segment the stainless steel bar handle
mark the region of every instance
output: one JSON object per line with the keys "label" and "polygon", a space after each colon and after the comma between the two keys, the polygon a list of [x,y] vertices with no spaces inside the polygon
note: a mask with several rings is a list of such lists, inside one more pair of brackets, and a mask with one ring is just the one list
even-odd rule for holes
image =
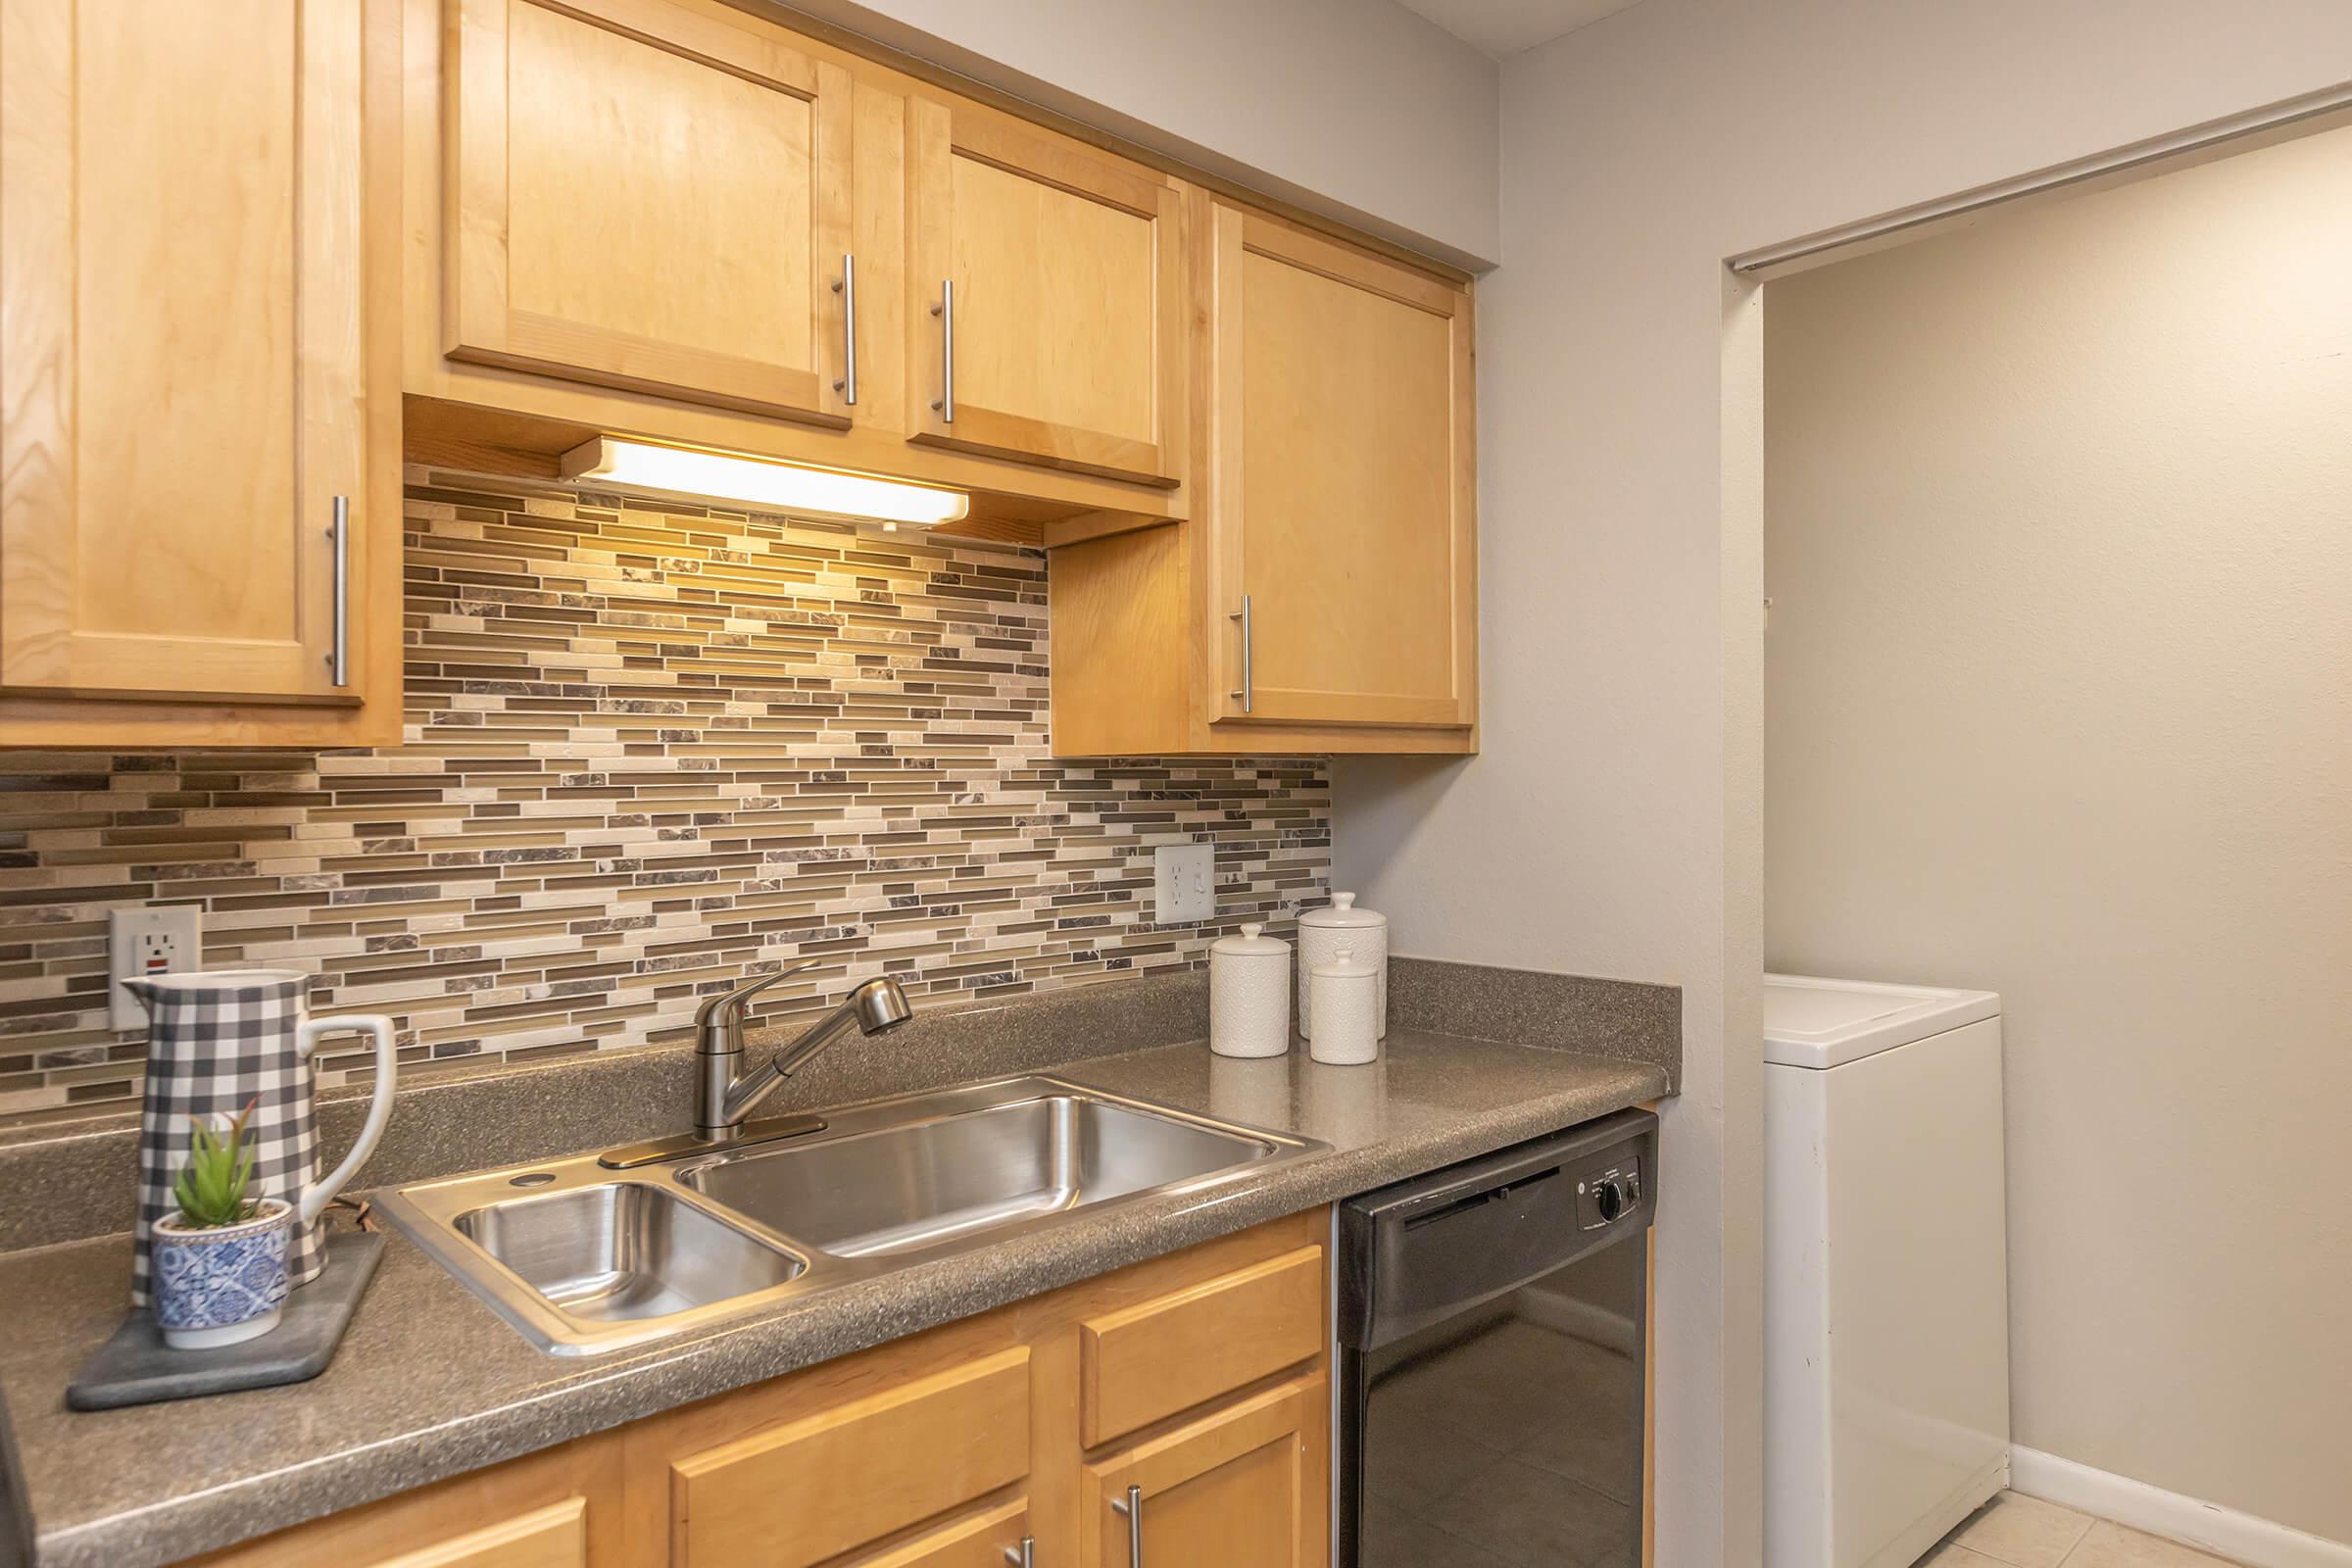
{"label": "stainless steel bar handle", "polygon": [[1034,1538],[1025,1536],[1017,1546],[1008,1546],[1004,1549],[1004,1560],[1014,1568],[1034,1568]]}
{"label": "stainless steel bar handle", "polygon": [[943,422],[953,423],[955,416],[955,342],[954,288],[953,279],[943,279],[941,301],[930,312],[943,320],[943,396],[933,401],[931,407],[941,414]]}
{"label": "stainless steel bar handle", "polygon": [[834,285],[834,291],[842,296],[844,316],[844,376],[833,383],[835,391],[843,393],[845,405],[855,406],[858,401],[858,374],[854,254],[844,253],[841,277]]}
{"label": "stainless steel bar handle", "polygon": [[336,494],[332,500],[331,523],[327,531],[332,550],[332,645],[327,659],[333,685],[339,688],[349,685],[349,594],[348,497]]}
{"label": "stainless steel bar handle", "polygon": [[1114,1498],[1110,1504],[1113,1510],[1125,1516],[1128,1524],[1130,1557],[1129,1568],[1144,1568],[1142,1525],[1142,1510],[1143,1494],[1141,1485],[1129,1485],[1124,1499]]}
{"label": "stainless steel bar handle", "polygon": [[1240,622],[1242,641],[1242,687],[1230,695],[1240,701],[1245,714],[1251,712],[1253,703],[1252,635],[1251,596],[1244,595],[1242,611],[1229,614],[1229,618]]}

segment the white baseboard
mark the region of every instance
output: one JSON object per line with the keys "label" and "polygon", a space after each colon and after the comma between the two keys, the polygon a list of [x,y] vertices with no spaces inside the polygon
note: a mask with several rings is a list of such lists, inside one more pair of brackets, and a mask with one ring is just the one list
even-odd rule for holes
{"label": "white baseboard", "polygon": [[2037,1450],[2019,1446],[2012,1447],[2010,1485],[2014,1491],[2083,1511],[2149,1534],[2208,1550],[2257,1568],[2352,1568],[2352,1546]]}

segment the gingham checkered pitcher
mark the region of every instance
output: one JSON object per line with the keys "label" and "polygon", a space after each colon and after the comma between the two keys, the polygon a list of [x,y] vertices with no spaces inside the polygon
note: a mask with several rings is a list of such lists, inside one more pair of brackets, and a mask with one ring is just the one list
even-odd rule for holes
{"label": "gingham checkered pitcher", "polygon": [[[287,969],[190,971],[122,981],[150,1010],[150,1030],[141,1129],[139,1207],[136,1220],[132,1302],[149,1305],[150,1227],[173,1207],[172,1181],[187,1156],[190,1113],[224,1119],[257,1101],[247,1126],[255,1148],[255,1196],[280,1199],[297,1209],[288,1269],[296,1287],[316,1278],[324,1264],[322,1209],[372,1151],[389,1116],[396,1064],[393,1025],[382,1014],[304,1018],[307,975]],[[377,1052],[373,1094],[365,1125],[349,1153],[328,1177],[319,1180],[312,1054],[320,1038],[350,1031],[372,1034]]]}

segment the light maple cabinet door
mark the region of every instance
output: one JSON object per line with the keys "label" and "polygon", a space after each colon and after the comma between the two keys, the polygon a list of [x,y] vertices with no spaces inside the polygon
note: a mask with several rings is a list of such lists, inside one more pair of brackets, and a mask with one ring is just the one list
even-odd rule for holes
{"label": "light maple cabinet door", "polygon": [[373,313],[396,308],[397,276],[368,260],[395,240],[397,126],[380,116],[397,67],[397,10],[376,0],[211,0],[190,10],[150,0],[0,0],[0,695],[273,704],[358,701],[373,572],[398,573],[398,514],[377,515],[369,494],[369,411],[397,403],[397,366]]}
{"label": "light maple cabinet door", "polygon": [[906,106],[907,401],[913,441],[1162,486],[1177,483],[1185,411],[1184,298],[1181,194],[1170,179],[1147,169],[978,106],[917,95]]}
{"label": "light maple cabinet door", "polygon": [[1406,267],[1245,210],[1210,202],[1208,259],[1213,303],[1208,430],[1213,600],[1209,627],[1216,719],[1465,727],[1475,719],[1475,494],[1471,312],[1467,291]]}
{"label": "light maple cabinet door", "polygon": [[1081,1489],[1086,1520],[1078,1557],[1082,1568],[1183,1568],[1211,1563],[1220,1568],[1318,1568],[1328,1560],[1327,1384],[1319,1372],[1261,1393],[1087,1468]]}
{"label": "light maple cabinet door", "polygon": [[849,422],[844,258],[851,248],[852,82],[846,70],[796,49],[789,35],[746,16],[739,21],[665,0],[446,0],[445,90],[454,96],[445,150],[444,352],[453,359],[839,427]]}

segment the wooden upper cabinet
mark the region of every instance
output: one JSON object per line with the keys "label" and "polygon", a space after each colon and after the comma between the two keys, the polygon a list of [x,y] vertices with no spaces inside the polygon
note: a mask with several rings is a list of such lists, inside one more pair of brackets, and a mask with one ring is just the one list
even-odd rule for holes
{"label": "wooden upper cabinet", "polygon": [[1467,727],[1475,717],[1475,499],[1471,309],[1467,291],[1399,264],[1220,202],[1208,204],[1211,320],[1208,449],[1215,594],[1211,632],[1218,720]]}
{"label": "wooden upper cabinet", "polygon": [[982,107],[917,94],[906,103],[906,382],[911,440],[1109,477],[1172,486],[1179,481],[1185,395],[1181,192],[1166,176]]}
{"label": "wooden upper cabinet", "polygon": [[[0,699],[113,699],[97,706],[125,727],[137,718],[118,701],[356,704],[365,677],[398,679],[368,645],[377,573],[398,574],[398,509],[369,477],[384,432],[370,418],[397,418],[397,354],[384,332],[397,306],[396,234],[397,122],[387,116],[397,70],[397,10],[381,0],[213,0],[185,15],[139,0],[0,0]],[[68,706],[10,710],[0,703],[0,739],[69,740],[79,734]]]}
{"label": "wooden upper cabinet", "polygon": [[717,407],[838,426],[848,424],[842,258],[851,250],[853,112],[849,72],[798,50],[776,28],[663,0],[445,0],[444,353],[453,358]]}

